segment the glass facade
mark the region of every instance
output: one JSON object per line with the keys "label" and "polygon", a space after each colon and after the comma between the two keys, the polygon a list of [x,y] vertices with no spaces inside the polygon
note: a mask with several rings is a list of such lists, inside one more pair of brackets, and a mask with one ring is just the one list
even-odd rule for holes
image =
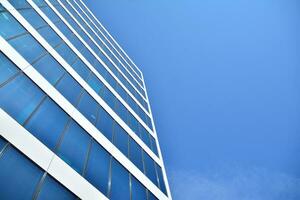
{"label": "glass facade", "polygon": [[[81,1],[69,0],[52,0],[48,1],[40,0],[6,0],[0,2],[0,86],[0,109],[13,119],[32,137],[59,158],[93,187],[109,199],[166,199],[170,198],[164,176],[163,163],[160,156],[147,100],[142,74],[101,25],[99,27],[90,12]],[[0,199],[78,199],[73,190],[65,186],[61,180],[56,179],[47,171],[41,168],[8,139],[0,136]],[[0,127],[5,126],[5,122],[0,121]],[[9,48],[17,52],[11,55]],[[18,186],[18,193],[13,189]],[[79,115],[84,121],[78,120]],[[141,172],[143,179],[137,171]]]}

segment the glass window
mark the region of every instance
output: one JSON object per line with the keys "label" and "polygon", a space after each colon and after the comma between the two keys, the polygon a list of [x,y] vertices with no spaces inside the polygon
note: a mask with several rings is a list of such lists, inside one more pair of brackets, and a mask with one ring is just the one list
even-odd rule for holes
{"label": "glass window", "polygon": [[38,29],[38,31],[43,38],[53,47],[54,47],[59,44],[62,40],[49,26],[45,27],[44,27],[40,29]]}
{"label": "glass window", "polygon": [[115,108],[115,104],[116,98],[111,92],[108,88],[104,87],[103,88],[103,92],[100,94],[101,96],[108,105],[113,109]]}
{"label": "glass window", "polygon": [[24,75],[20,75],[5,85],[0,88],[0,107],[4,110],[21,124],[25,121],[38,105],[41,101],[44,94],[40,89],[36,86]]}
{"label": "glass window", "polygon": [[146,171],[146,175],[154,184],[158,186],[158,182],[156,172],[155,166],[155,162],[152,159],[148,154],[144,152],[143,154],[144,156],[144,161],[146,170],[144,171]]}
{"label": "glass window", "polygon": [[24,8],[30,8],[30,5],[28,4],[27,3],[25,0],[12,0],[8,1],[17,9]]}
{"label": "glass window", "polygon": [[65,71],[64,70],[60,65],[51,55],[47,54],[41,58],[36,62],[33,65],[34,68],[42,75],[53,85],[59,80]]}
{"label": "glass window", "polygon": [[118,149],[126,156],[128,156],[128,141],[129,137],[126,131],[116,122],[114,122],[114,131],[113,142]]}
{"label": "glass window", "polygon": [[88,84],[93,88],[96,93],[99,93],[100,91],[104,86],[102,82],[93,74],[91,74],[88,80]]}
{"label": "glass window", "polygon": [[138,132],[139,134],[138,130],[138,126],[139,124],[135,117],[129,112],[128,111],[128,116],[127,116],[129,123],[129,125],[132,130],[132,131],[136,133],[136,135],[139,135]]}
{"label": "glass window", "polygon": [[103,135],[109,139],[111,142],[112,140],[112,133],[113,121],[114,121],[110,115],[101,107],[99,107],[98,120],[96,124],[96,127],[101,131]]}
{"label": "glass window", "polygon": [[155,198],[157,197],[148,190],[147,192],[148,194],[148,200],[158,200],[158,198]]}
{"label": "glass window", "polygon": [[[59,82],[56,87],[57,89],[71,104],[76,105],[81,92],[83,89],[79,84],[78,82],[73,79],[70,75],[66,73],[62,79]],[[70,89],[71,88],[73,89]]]}
{"label": "glass window", "polygon": [[47,4],[43,1],[45,0],[32,0],[34,1],[36,5],[41,6],[46,6]]}
{"label": "glass window", "polygon": [[27,34],[13,39],[8,42],[26,59],[29,63],[31,63],[41,55],[45,53],[45,50],[31,35]]}
{"label": "glass window", "polygon": [[104,194],[107,194],[109,172],[110,162],[111,157],[109,153],[100,146],[97,142],[93,141],[91,147],[88,162],[86,169],[85,176],[87,180]]}
{"label": "glass window", "polygon": [[130,137],[129,144],[130,144],[129,149],[130,150],[129,155],[130,160],[143,172],[144,171],[143,168],[142,154],[142,150],[140,146],[132,139]]}
{"label": "glass window", "polygon": [[1,153],[1,152],[6,144],[7,144],[7,142],[1,135],[0,137],[0,155]]}
{"label": "glass window", "polygon": [[42,142],[49,148],[53,150],[56,145],[58,141],[58,139],[62,132],[66,124],[69,117],[62,109],[51,100],[48,97],[33,115],[26,125],[25,124],[25,128]]}
{"label": "glass window", "polygon": [[65,43],[62,43],[62,44],[58,46],[55,50],[62,56],[67,63],[71,65],[75,60],[77,56],[75,54]]}
{"label": "glass window", "polygon": [[92,61],[92,64],[94,67],[102,77],[106,77],[106,73],[108,73],[102,64],[96,59],[95,59],[93,63]]}
{"label": "glass window", "polygon": [[145,187],[132,175],[131,176],[131,200],[145,200],[147,199],[147,195]]}
{"label": "glass window", "polygon": [[78,58],[74,64],[72,64],[72,68],[81,76],[81,78],[85,80],[88,76],[90,72],[90,71],[83,62],[79,59]]}
{"label": "glass window", "polygon": [[99,107],[100,107],[96,101],[85,91],[83,94],[77,107],[80,112],[93,124],[95,124],[97,119],[98,106]]}
{"label": "glass window", "polygon": [[5,55],[2,53],[0,53],[0,85],[4,83],[7,80],[17,73],[19,70],[11,61],[7,59]]}
{"label": "glass window", "polygon": [[48,18],[52,20],[52,22],[54,22],[60,20],[60,19],[54,12],[50,7],[46,6],[47,7],[42,7],[41,10],[46,14]]}
{"label": "glass window", "polygon": [[123,119],[123,120],[126,124],[127,120],[127,115],[128,111],[122,103],[118,100],[116,100],[116,108],[115,110],[121,119]]}
{"label": "glass window", "polygon": [[128,172],[120,163],[113,159],[112,162],[111,182],[110,194],[109,199],[112,200],[118,200],[122,199],[123,200],[130,199],[129,182],[129,174]]}
{"label": "glass window", "polygon": [[1,27],[0,31],[0,35],[5,39],[12,37],[19,34],[24,33],[27,31],[22,27],[20,25],[13,17],[12,15],[7,12],[0,12],[0,27]]}
{"label": "glass window", "polygon": [[140,129],[140,133],[142,141],[151,149],[150,133],[141,125],[139,124]]}
{"label": "glass window", "polygon": [[49,175],[47,175],[41,187],[41,189],[37,197],[37,200],[68,200],[77,199],[77,197],[71,192],[57,181]]}
{"label": "glass window", "polygon": [[153,136],[149,134],[151,143],[151,148],[154,153],[159,157],[158,151],[156,143],[156,141]]}
{"label": "glass window", "polygon": [[159,182],[159,187],[163,193],[165,193],[167,195],[166,187],[164,181],[162,172],[162,168],[156,164],[156,166]]}
{"label": "glass window", "polygon": [[90,145],[90,141],[91,137],[75,122],[73,120],[64,134],[63,138],[58,150],[58,155],[67,163],[80,174],[82,174],[83,169],[87,154],[89,143]]}
{"label": "glass window", "polygon": [[[42,26],[46,24],[46,22],[31,8],[29,9],[23,9],[19,10],[20,14],[35,28],[41,27]],[[28,3],[25,4],[27,4],[26,6],[30,7]]]}
{"label": "glass window", "polygon": [[35,165],[28,159],[22,154],[10,145],[10,146],[5,149],[5,151],[0,158],[0,199],[6,200],[7,199],[21,200],[26,199],[32,199],[33,194],[37,185],[39,181],[42,176],[42,172],[40,168]]}

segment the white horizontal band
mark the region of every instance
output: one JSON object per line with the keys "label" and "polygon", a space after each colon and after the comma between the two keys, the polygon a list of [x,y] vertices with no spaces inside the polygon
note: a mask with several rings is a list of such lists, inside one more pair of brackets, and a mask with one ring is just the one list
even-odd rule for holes
{"label": "white horizontal band", "polygon": [[[124,155],[88,120],[70,103],[41,75],[37,71],[16,51],[0,36],[0,50],[11,60],[34,82],[52,99],[71,117],[90,135],[114,157],[118,161],[134,176],[148,189],[156,196],[160,199],[167,199],[167,198],[150,179],[145,176],[128,158]],[[161,167],[161,161],[158,163]]]}
{"label": "white horizontal band", "polygon": [[[114,66],[118,71],[128,82],[137,93],[146,101],[147,101],[146,99],[135,86],[131,82],[118,67],[106,53],[98,44],[94,39],[77,20],[73,15],[65,6],[60,0],[56,0],[60,5],[71,17],[76,23],[84,32],[89,38],[97,47],[104,55]],[[48,0],[46,0],[47,3],[52,5],[52,3]]]}
{"label": "white horizontal band", "polygon": [[53,177],[77,196],[81,199],[90,200],[94,200],[101,199],[108,200],[108,198],[99,191],[85,179],[61,159],[57,156],[48,148],[11,117],[4,111],[0,107],[0,135],[2,136],[10,143],[40,167],[47,172]]}

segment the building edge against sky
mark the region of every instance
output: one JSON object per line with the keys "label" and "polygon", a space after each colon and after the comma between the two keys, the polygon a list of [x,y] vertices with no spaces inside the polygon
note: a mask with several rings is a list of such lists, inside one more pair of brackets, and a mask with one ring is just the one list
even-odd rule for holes
{"label": "building edge against sky", "polygon": [[172,199],[165,170],[142,72],[81,0],[0,0],[0,148],[0,199],[76,199]]}

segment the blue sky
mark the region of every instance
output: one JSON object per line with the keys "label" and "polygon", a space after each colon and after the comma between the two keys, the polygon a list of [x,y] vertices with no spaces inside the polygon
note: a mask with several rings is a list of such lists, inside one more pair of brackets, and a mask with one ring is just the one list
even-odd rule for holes
{"label": "blue sky", "polygon": [[299,158],[300,148],[300,55],[300,2],[296,0],[189,0],[85,0],[88,5],[127,52],[144,73],[167,171],[174,199],[239,200],[289,200],[300,199],[300,162]]}

